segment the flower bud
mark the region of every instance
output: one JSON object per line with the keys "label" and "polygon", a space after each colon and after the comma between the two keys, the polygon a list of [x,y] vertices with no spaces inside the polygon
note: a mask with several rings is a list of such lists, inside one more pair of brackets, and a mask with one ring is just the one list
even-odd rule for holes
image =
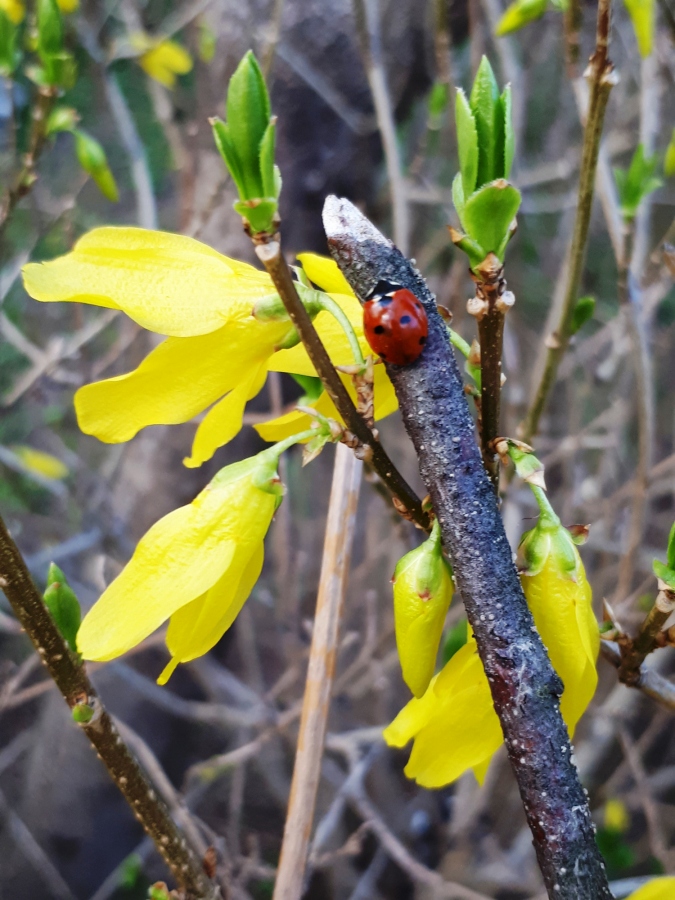
{"label": "flower bud", "polygon": [[431,535],[422,545],[405,555],[396,566],[393,579],[395,626],[397,646],[404,680],[414,695],[419,698],[424,694],[434,673],[437,654],[446,614],[454,591],[451,567],[443,556],[439,523],[436,519]]}
{"label": "flower bud", "polygon": [[77,597],[68,584],[64,574],[56,564],[51,563],[47,578],[47,584],[44,596],[44,601],[59,631],[73,652],[77,651],[76,637],[80,626],[81,616],[80,606]]}

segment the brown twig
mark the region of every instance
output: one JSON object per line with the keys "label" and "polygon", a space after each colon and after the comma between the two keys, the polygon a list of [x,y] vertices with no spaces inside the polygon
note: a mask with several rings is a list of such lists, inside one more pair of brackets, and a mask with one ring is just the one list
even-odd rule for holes
{"label": "brown twig", "polygon": [[[642,664],[639,669],[639,676],[631,682],[630,686],[636,688],[669,710],[675,711],[675,685],[666,678]],[[618,646],[615,642],[604,640],[600,644],[601,655],[618,670],[622,663],[622,656]]]}
{"label": "brown twig", "polygon": [[283,303],[327,392],[347,427],[361,445],[362,458],[371,464],[390,491],[417,524],[428,531],[430,527],[428,515],[422,508],[421,502],[397,469],[380,443],[356,409],[329,356],[297,292],[288,266],[282,255],[279,242],[274,239],[256,245],[256,253],[268,272]]}
{"label": "brown twig", "polygon": [[439,520],[445,549],[450,553],[455,576],[488,680],[547,890],[552,900],[611,898],[602,860],[595,842],[589,806],[574,765],[567,729],[560,713],[559,698],[563,688],[533,623],[514,564],[495,496],[475,441],[474,426],[468,407],[463,381],[433,295],[415,267],[348,201],[329,196],[324,207],[324,225],[332,255],[357,294],[363,296],[384,277],[412,290],[424,305],[430,326],[423,354],[409,366],[386,368],[396,391],[405,427],[415,446],[421,473]]}
{"label": "brown twig", "polygon": [[3,232],[14,209],[21,199],[30,192],[37,179],[36,166],[46,141],[46,124],[49,113],[56,97],[56,88],[48,86],[40,86],[38,90],[33,108],[27,150],[23,159],[22,165],[11,186],[0,204],[0,237]]}
{"label": "brown twig", "polygon": [[478,322],[480,345],[481,386],[480,421],[481,448],[484,462],[496,492],[499,486],[499,461],[493,447],[494,440],[501,434],[500,423],[500,409],[502,380],[502,356],[505,313],[513,302],[513,294],[505,291],[506,283],[503,277],[503,267],[495,255],[491,252],[476,270],[470,273],[476,285],[476,296],[469,301],[467,308],[469,313],[475,316]]}
{"label": "brown twig", "polygon": [[145,831],[153,840],[159,852],[188,900],[217,900],[220,894],[203,872],[200,860],[172,819],[164,802],[159,798],[150,782],[122,738],[88,678],[84,666],[73,657],[33,583],[20,552],[0,518],[0,585],[18,618],[71,710],[85,710],[91,713],[89,721],[79,723]]}
{"label": "brown twig", "polygon": [[362,465],[345,445],[339,444],[336,451],[335,466],[329,506],[319,587],[295,762],[280,858],[273,896],[274,900],[299,900],[303,892],[305,870],[320,774],[328,713],[332,691],[342,609],[346,588],[357,503],[361,479]]}
{"label": "brown twig", "polygon": [[599,0],[596,33],[596,47],[586,74],[590,84],[589,106],[584,133],[577,208],[571,244],[568,256],[568,271],[563,305],[557,327],[548,340],[548,350],[542,375],[535,389],[530,407],[519,429],[519,438],[529,443],[538,430],[539,421],[556,378],[558,367],[567,349],[572,333],[573,318],[582,274],[592,206],[596,171],[605,112],[610,92],[616,81],[612,64],[608,57],[611,0]]}
{"label": "brown twig", "polygon": [[617,641],[621,654],[621,664],[619,668],[619,680],[628,685],[633,686],[639,683],[641,676],[641,666],[647,656],[658,646],[658,639],[665,624],[675,610],[675,591],[670,590],[663,582],[659,582],[659,592],[653,605],[641,626],[636,637],[632,639],[624,635],[620,636]]}

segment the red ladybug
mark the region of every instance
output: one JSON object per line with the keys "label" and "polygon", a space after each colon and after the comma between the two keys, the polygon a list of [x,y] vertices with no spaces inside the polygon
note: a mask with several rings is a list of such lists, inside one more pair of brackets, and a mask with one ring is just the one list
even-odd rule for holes
{"label": "red ladybug", "polygon": [[383,361],[401,366],[414,362],[421,354],[428,336],[428,319],[422,303],[411,291],[396,284],[385,281],[379,281],[364,303],[364,333],[371,348]]}

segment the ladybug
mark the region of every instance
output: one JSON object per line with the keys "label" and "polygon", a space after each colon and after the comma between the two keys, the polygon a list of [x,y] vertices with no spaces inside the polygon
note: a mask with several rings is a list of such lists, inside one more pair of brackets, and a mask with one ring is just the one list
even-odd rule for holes
{"label": "ladybug", "polygon": [[421,354],[428,336],[428,322],[427,315],[421,302],[411,291],[397,284],[381,280],[369,294],[364,304],[364,332],[370,348],[385,362],[401,366],[407,365],[415,361]]}

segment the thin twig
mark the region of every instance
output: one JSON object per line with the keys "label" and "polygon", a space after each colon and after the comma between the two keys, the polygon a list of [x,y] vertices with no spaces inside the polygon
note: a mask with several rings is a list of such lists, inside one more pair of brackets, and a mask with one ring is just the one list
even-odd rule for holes
{"label": "thin twig", "polygon": [[579,57],[579,35],[583,19],[582,8],[580,0],[569,0],[564,10],[565,53],[568,76],[573,79],[576,75],[576,69]]}
{"label": "thin twig", "polygon": [[256,246],[256,252],[271,278],[325,388],[348,429],[362,446],[364,459],[371,464],[397,501],[412,519],[425,530],[429,530],[429,517],[422,509],[421,502],[397,469],[380,443],[356,409],[329,356],[297,292],[288,266],[282,255],[279,241],[273,240]]}
{"label": "thin twig", "polygon": [[362,465],[345,445],[339,444],[336,451],[335,466],[328,513],[322,564],[303,705],[291,788],[280,858],[273,896],[274,900],[299,900],[303,891],[305,870],[320,774],[328,714],[333,685],[341,616],[347,582],[357,503],[362,474]]}
{"label": "thin twig", "polygon": [[[675,685],[659,674],[643,664],[639,670],[639,677],[631,682],[630,686],[636,688],[669,710],[675,711]],[[618,645],[614,642],[603,640],[600,647],[602,656],[617,669],[622,665],[622,657]]]}
{"label": "thin twig", "polygon": [[394,240],[404,254],[409,253],[410,227],[410,217],[405,180],[402,173],[402,164],[396,132],[396,125],[387,81],[382,48],[379,14],[379,6],[376,0],[354,0],[355,17],[378,126],[383,147],[391,200]]}
{"label": "thin twig", "polygon": [[675,609],[675,591],[669,590],[665,584],[660,581],[659,586],[659,592],[653,605],[642,624],[634,640],[624,635],[617,639],[622,659],[619,669],[619,680],[628,685],[634,685],[640,682],[642,664],[646,658],[658,645],[658,638],[663,628]]}
{"label": "thin twig", "polygon": [[397,394],[404,423],[417,453],[421,474],[441,526],[444,545],[451,555],[455,577],[475,636],[533,838],[539,865],[551,899],[610,898],[605,870],[595,840],[589,806],[572,759],[572,749],[558,703],[562,687],[534,625],[516,571],[495,496],[476,441],[461,375],[433,296],[422,277],[404,257],[350,202],[329,196],[324,207],[324,225],[332,255],[357,295],[363,296],[381,279],[391,280],[413,291],[424,305],[430,325],[424,353],[412,365],[386,367]]}
{"label": "thin twig", "polygon": [[151,784],[124,742],[88,678],[84,666],[73,657],[34,585],[19,551],[0,518],[0,585],[19,620],[70,708],[88,706],[92,712],[90,722],[79,724],[94,747],[142,826],[152,838],[159,852],[189,900],[215,900],[220,894],[204,873],[199,859],[173,821],[165,804],[157,795]]}
{"label": "thin twig", "polygon": [[635,471],[627,549],[621,559],[616,597],[624,597],[630,592],[637,555],[641,545],[648,508],[648,497],[647,490],[649,473],[652,467],[655,421],[652,381],[652,370],[644,324],[642,319],[638,285],[631,271],[632,242],[633,230],[632,224],[626,223],[624,229],[623,250],[619,266],[618,289],[619,299],[629,336],[636,384],[636,403],[638,427],[638,459]]}
{"label": "thin twig", "polygon": [[584,134],[577,209],[568,259],[568,271],[563,305],[556,330],[548,339],[548,349],[545,366],[540,380],[535,389],[530,407],[519,431],[519,436],[528,443],[537,432],[540,419],[556,377],[558,366],[568,347],[572,331],[573,318],[582,274],[591,213],[598,156],[606,106],[610,92],[616,80],[608,54],[611,0],[599,0],[596,33],[596,47],[587,71],[590,87],[589,107]]}

